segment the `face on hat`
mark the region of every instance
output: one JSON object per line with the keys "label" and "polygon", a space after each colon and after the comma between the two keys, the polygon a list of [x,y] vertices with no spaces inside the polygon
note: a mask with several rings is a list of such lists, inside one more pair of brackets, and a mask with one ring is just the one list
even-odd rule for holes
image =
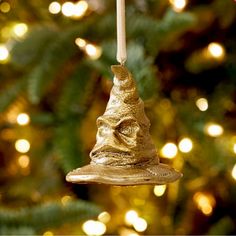
{"label": "face on hat", "polygon": [[155,148],[151,141],[150,136],[148,132],[148,127],[140,123],[136,118],[130,114],[119,118],[114,116],[110,116],[104,115],[97,119],[97,124],[98,130],[96,138],[97,142],[90,154],[92,161],[97,164],[102,164],[120,166],[126,165],[137,164],[145,162],[149,160],[151,156],[155,156],[156,152]]}

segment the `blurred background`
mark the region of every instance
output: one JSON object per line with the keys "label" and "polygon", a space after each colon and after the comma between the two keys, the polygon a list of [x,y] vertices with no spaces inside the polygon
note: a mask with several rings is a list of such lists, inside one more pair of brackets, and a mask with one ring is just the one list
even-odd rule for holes
{"label": "blurred background", "polygon": [[96,129],[96,118],[104,112],[112,84],[111,65],[116,64],[116,30],[115,1],[101,0],[58,1],[40,0],[35,1],[1,0],[0,8],[0,235],[36,235],[51,236],[60,234],[73,235],[93,235],[114,234],[123,236],[152,235],[177,235],[198,234],[217,235],[236,234],[236,84],[236,0],[127,0],[127,24],[128,58],[127,65],[137,82],[140,95],[145,102],[146,112],[151,122],[151,134],[159,153],[161,162],[166,163],[181,171],[184,175],[182,179],[169,185],[155,186],[122,187],[99,185],[77,185],[65,182],[65,177],[68,172],[90,162],[89,153],[95,143]]}

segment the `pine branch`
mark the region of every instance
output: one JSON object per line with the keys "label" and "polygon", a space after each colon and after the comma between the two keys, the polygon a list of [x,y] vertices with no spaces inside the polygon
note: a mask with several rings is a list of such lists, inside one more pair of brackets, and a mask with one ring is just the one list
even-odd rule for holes
{"label": "pine branch", "polygon": [[28,33],[26,38],[22,41],[16,41],[11,51],[11,62],[14,66],[23,68],[31,66],[35,63],[41,59],[42,55],[47,49],[47,45],[58,37],[58,33],[53,27],[49,26],[37,26],[37,27],[30,29],[32,30]]}
{"label": "pine branch", "polygon": [[28,88],[29,98],[31,102],[37,104],[40,100],[45,91],[47,86],[52,80],[55,76],[59,69],[61,65],[78,52],[78,48],[76,46],[74,42],[75,38],[81,33],[82,29],[81,25],[59,33],[57,39],[56,37],[52,43],[47,45],[47,49],[41,58],[40,64],[33,69],[29,76],[29,81]]}
{"label": "pine branch", "polygon": [[81,62],[75,70],[74,74],[69,78],[66,80],[59,98],[59,100],[56,106],[57,106],[57,113],[60,118],[64,119],[72,114],[83,114],[87,108],[85,105],[86,105],[86,101],[90,96],[90,91],[88,91],[88,88],[95,82],[93,82],[91,70],[85,63]]}
{"label": "pine branch", "polygon": [[2,112],[16,99],[19,94],[23,89],[26,83],[26,80],[23,78],[17,81],[8,88],[5,89],[4,92],[1,92],[0,97],[0,112]]}
{"label": "pine branch", "polygon": [[139,42],[143,44],[148,53],[153,56],[157,55],[158,51],[166,45],[169,46],[171,43],[176,41],[179,36],[191,28],[196,24],[196,19],[194,15],[190,13],[176,13],[169,9],[161,21],[157,20],[148,16],[141,14],[132,14],[132,15],[127,22],[127,34],[129,38],[136,38]]}
{"label": "pine branch", "polygon": [[20,227],[22,226],[16,227],[10,227],[0,226],[0,235],[15,235],[13,236],[18,235],[31,235],[31,236],[36,234],[35,230],[29,227]]}
{"label": "pine branch", "polygon": [[94,80],[92,75],[91,70],[85,63],[81,63],[76,70],[76,72],[66,81],[57,105],[57,115],[60,121],[60,125],[56,129],[54,147],[57,153],[60,158],[60,162],[65,172],[66,173],[71,170],[81,165],[84,159],[83,157],[82,142],[79,134],[81,123],[81,121],[90,107],[91,99],[93,93],[96,85],[96,80]]}
{"label": "pine branch", "polygon": [[70,120],[68,119],[66,123],[63,124],[63,123],[58,126],[55,130],[54,147],[55,151],[59,157],[59,161],[65,173],[67,173],[81,165],[84,159],[84,155],[82,151],[82,142],[78,134],[78,129],[80,122],[80,120]]}
{"label": "pine branch", "polygon": [[31,122],[33,124],[41,125],[48,126],[46,125],[51,125],[55,124],[55,115],[53,113],[45,112],[39,112],[41,113],[36,113],[35,115],[35,113],[30,116]]}
{"label": "pine branch", "polygon": [[38,232],[46,228],[51,228],[59,226],[68,223],[77,222],[89,218],[96,216],[100,211],[98,207],[93,204],[85,202],[80,200],[81,201],[73,201],[69,202],[64,205],[57,203],[48,203],[43,205],[30,208],[23,208],[17,211],[15,210],[4,209],[0,209],[0,223],[1,227],[9,228],[13,228],[23,227],[26,229],[32,229]]}

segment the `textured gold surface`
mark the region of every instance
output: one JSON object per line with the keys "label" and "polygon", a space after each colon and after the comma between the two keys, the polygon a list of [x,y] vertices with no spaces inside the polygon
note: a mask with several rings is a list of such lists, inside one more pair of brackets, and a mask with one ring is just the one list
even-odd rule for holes
{"label": "textured gold surface", "polygon": [[67,181],[77,183],[101,183],[115,185],[129,185],[152,184],[162,184],[175,181],[183,175],[168,166],[160,163],[156,149],[149,134],[150,122],[145,114],[143,101],[139,98],[136,86],[131,74],[126,67],[120,65],[116,65],[111,67],[114,74],[114,83],[106,109],[104,114],[97,119],[97,124],[98,130],[96,138],[96,143],[90,154],[91,161],[90,165],[79,168],[69,173],[66,177]]}

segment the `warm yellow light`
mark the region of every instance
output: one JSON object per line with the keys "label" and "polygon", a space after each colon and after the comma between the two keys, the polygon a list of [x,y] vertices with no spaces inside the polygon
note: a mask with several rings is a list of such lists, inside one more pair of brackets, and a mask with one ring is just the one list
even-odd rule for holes
{"label": "warm yellow light", "polygon": [[59,3],[55,1],[51,3],[50,4],[48,9],[51,14],[57,14],[61,11],[61,7],[60,3]]}
{"label": "warm yellow light", "polygon": [[169,143],[165,144],[161,150],[161,152],[160,152],[163,158],[164,157],[170,159],[174,158],[177,154],[178,150],[177,151],[177,146],[173,143]]}
{"label": "warm yellow light", "polygon": [[196,106],[198,107],[200,111],[206,111],[208,108],[208,100],[205,98],[199,98],[196,102]]}
{"label": "warm yellow light", "polygon": [[181,152],[186,153],[190,152],[192,150],[193,146],[192,140],[189,138],[184,138],[179,142],[178,146]]}
{"label": "warm yellow light", "polygon": [[85,47],[85,50],[87,54],[91,59],[95,60],[99,58],[101,56],[102,52],[101,48],[97,46],[95,46],[91,44],[87,44]]}
{"label": "warm yellow light", "polygon": [[25,155],[21,155],[18,159],[18,163],[21,168],[27,168],[29,166],[30,160],[29,156]]}
{"label": "warm yellow light", "polygon": [[62,197],[61,200],[62,204],[65,205],[70,201],[71,201],[72,197],[68,195],[66,195]]}
{"label": "warm yellow light", "polygon": [[134,229],[139,232],[144,232],[147,228],[147,223],[145,219],[138,217],[133,224]]}
{"label": "warm yellow light", "polygon": [[183,11],[183,10],[186,6],[187,5],[187,1],[185,0],[169,0],[173,8],[176,12],[179,12]]}
{"label": "warm yellow light", "polygon": [[153,190],[154,194],[158,197],[162,196],[165,192],[166,189],[166,185],[156,185]]}
{"label": "warm yellow light", "polygon": [[53,232],[49,231],[45,231],[47,232],[43,233],[43,236],[54,236]]}
{"label": "warm yellow light", "polygon": [[0,63],[3,62],[5,62],[9,57],[9,52],[6,46],[1,44],[0,45]]}
{"label": "warm yellow light", "polygon": [[9,3],[8,2],[4,2],[0,4],[0,11],[4,13],[6,13],[10,11],[10,7],[11,8]]}
{"label": "warm yellow light", "polygon": [[83,16],[86,12],[88,8],[88,3],[85,1],[82,0],[78,2],[79,3],[74,4],[73,15],[73,17],[78,18]]}
{"label": "warm yellow light", "polygon": [[223,46],[222,45],[218,43],[213,42],[209,44],[208,47],[208,51],[211,56],[217,59],[221,59],[223,58],[225,54],[225,50]]}
{"label": "warm yellow light", "polygon": [[103,223],[105,223],[105,224],[109,222],[111,218],[110,214],[107,212],[105,211],[101,213],[98,215],[98,220]]}
{"label": "warm yellow light", "polygon": [[1,31],[1,37],[5,38],[6,39],[10,38],[12,35],[12,28],[8,26],[4,26],[6,27],[2,27],[0,33]]}
{"label": "warm yellow light", "polygon": [[62,6],[62,7],[61,11],[62,9],[62,14],[65,16],[69,17],[73,15],[74,9],[74,4],[71,2],[65,2]]}
{"label": "warm yellow light", "polygon": [[30,147],[30,143],[25,139],[20,139],[15,142],[15,147],[17,151],[21,153],[25,153],[29,151]]}
{"label": "warm yellow light", "polygon": [[125,228],[121,228],[119,231],[119,235],[122,236],[139,236],[139,234],[133,230]]}
{"label": "warm yellow light", "polygon": [[209,123],[205,126],[204,130],[206,134],[207,133],[209,136],[216,137],[221,136],[223,134],[224,130],[222,126],[218,124],[214,123]]}
{"label": "warm yellow light", "polygon": [[138,217],[138,213],[137,212],[133,210],[130,210],[126,212],[125,217],[125,222],[127,225],[131,225],[135,222]]}
{"label": "warm yellow light", "polygon": [[131,232],[126,235],[128,236],[138,236],[140,235],[135,232]]}
{"label": "warm yellow light", "polygon": [[25,113],[20,113],[17,117],[17,122],[18,124],[23,126],[28,124],[30,121],[29,115]]}
{"label": "warm yellow light", "polygon": [[232,174],[231,172],[233,178],[236,180],[236,164],[235,164],[232,170]]}
{"label": "warm yellow light", "polygon": [[212,213],[214,205],[215,205],[215,200],[213,196],[209,194],[205,194],[200,192],[198,192],[194,194],[193,199],[194,201],[197,205],[199,210],[201,210],[203,214],[208,215],[210,215]]}
{"label": "warm yellow light", "polygon": [[203,214],[207,215],[211,215],[211,214],[213,210],[212,206],[210,205],[206,205],[202,207],[201,210]]}
{"label": "warm yellow light", "polygon": [[236,155],[236,144],[234,144],[233,149],[233,150]]}
{"label": "warm yellow light", "polygon": [[91,220],[89,220],[85,222],[82,226],[83,231],[88,235],[98,236],[103,235],[106,231],[106,225],[104,223],[97,221]]}
{"label": "warm yellow light", "polygon": [[83,48],[86,46],[86,41],[84,39],[80,38],[76,38],[75,43],[78,47]]}
{"label": "warm yellow light", "polygon": [[18,37],[22,37],[26,34],[28,30],[28,26],[24,23],[20,23],[16,24],[13,28],[13,31],[16,36]]}

